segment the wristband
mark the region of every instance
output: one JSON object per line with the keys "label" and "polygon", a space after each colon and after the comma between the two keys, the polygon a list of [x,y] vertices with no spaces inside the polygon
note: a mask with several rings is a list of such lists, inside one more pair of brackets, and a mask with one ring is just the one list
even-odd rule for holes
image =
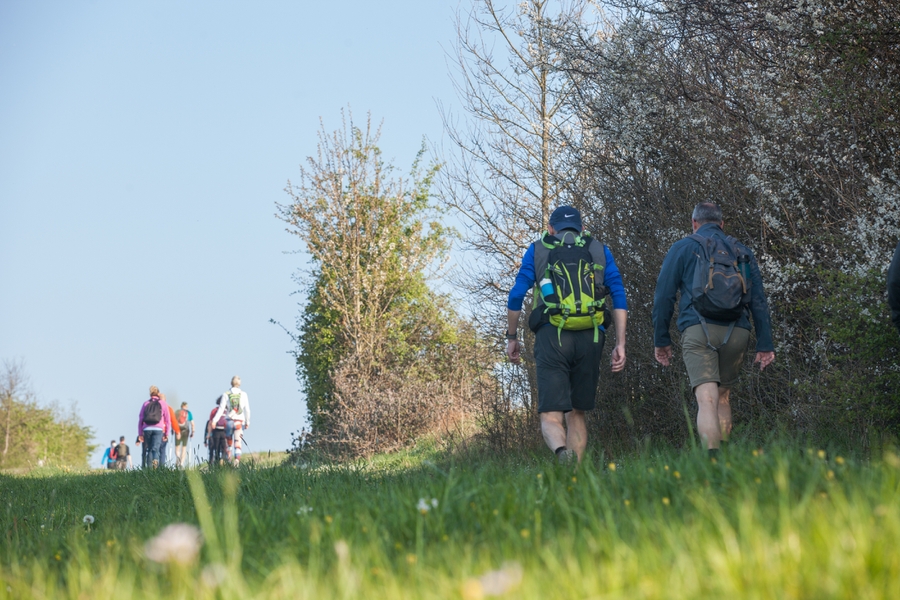
{"label": "wristband", "polygon": [[506,332],[505,336],[508,341],[517,340],[517,333],[511,334],[508,332]]}

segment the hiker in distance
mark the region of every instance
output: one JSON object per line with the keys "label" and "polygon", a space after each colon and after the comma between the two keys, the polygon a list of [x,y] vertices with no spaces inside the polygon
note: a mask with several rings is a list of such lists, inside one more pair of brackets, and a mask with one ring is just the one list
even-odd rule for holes
{"label": "hiker in distance", "polygon": [[250,412],[248,395],[240,389],[241,383],[240,377],[236,375],[231,380],[231,389],[223,394],[217,411],[211,420],[215,425],[223,415],[232,420],[234,428],[232,436],[233,444],[233,457],[232,461],[235,466],[239,466],[242,453],[243,430],[249,429],[250,421]]}
{"label": "hiker in distance", "polygon": [[129,448],[125,441],[125,436],[120,436],[119,443],[116,448],[116,469],[120,470],[124,470],[127,468],[133,468],[132,460]]}
{"label": "hiker in distance", "polygon": [[211,412],[206,427],[204,446],[209,446],[209,465],[215,464],[222,465],[227,457],[227,447],[226,434],[227,418],[223,411],[220,418],[215,421],[211,420],[219,413],[219,409],[223,401],[221,396],[216,398],[216,405]]}
{"label": "hiker in distance", "polygon": [[[521,345],[518,339],[518,324],[525,295],[533,287],[534,304],[528,325],[535,334],[534,353],[537,374],[538,404],[543,439],[562,464],[581,460],[587,445],[585,412],[593,409],[600,376],[600,365],[606,330],[615,325],[616,344],[611,357],[613,373],[621,371],[626,363],[625,344],[627,313],[626,294],[619,271],[609,248],[583,231],[581,213],[570,206],[561,206],[551,213],[547,231],[526,250],[513,287],[509,293],[506,332],[508,358],[516,365],[521,361]],[[612,298],[611,318],[605,301],[608,293]]]}
{"label": "hiker in distance", "polygon": [[714,203],[702,202],[695,207],[691,216],[693,234],[678,241],[670,248],[663,262],[657,283],[652,314],[656,360],[665,367],[670,365],[673,354],[669,329],[677,293],[681,292],[677,327],[680,332],[683,358],[698,405],[697,430],[712,457],[717,454],[722,440],[727,440],[732,430],[731,388],[737,381],[750,338],[750,321],[747,315],[752,315],[757,340],[755,362],[762,370],[775,360],[769,311],[757,262],[752,252],[737,240],[725,234],[722,209]]}
{"label": "hiker in distance", "polygon": [[168,437],[168,433],[172,430],[168,407],[162,398],[158,387],[154,385],[150,387],[150,399],[144,402],[140,411],[137,444],[146,443],[146,462],[143,466],[149,466],[155,469],[160,465],[160,449],[163,439]]}
{"label": "hiker in distance", "polygon": [[176,415],[172,406],[168,404],[167,399],[164,393],[160,393],[160,397],[168,412],[170,428],[164,436],[160,448],[160,458],[159,467],[165,467],[168,459],[168,439],[176,440],[180,433],[180,428],[176,419]]}
{"label": "hiker in distance", "polygon": [[112,470],[116,468],[117,454],[117,446],[115,440],[111,440],[109,448],[107,447],[103,455],[101,464],[105,466],[108,469]]}
{"label": "hiker in distance", "polygon": [[176,438],[175,452],[176,456],[176,467],[184,468],[187,451],[188,440],[194,436],[194,425],[192,413],[188,409],[188,402],[182,402],[179,410],[175,412],[175,420],[179,428],[179,432]]}

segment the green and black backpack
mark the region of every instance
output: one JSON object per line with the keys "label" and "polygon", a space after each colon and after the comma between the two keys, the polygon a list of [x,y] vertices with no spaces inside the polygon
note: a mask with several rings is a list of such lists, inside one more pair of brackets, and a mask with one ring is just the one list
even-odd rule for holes
{"label": "green and black backpack", "polygon": [[558,238],[546,232],[535,245],[535,273],[537,281],[533,296],[534,304],[529,324],[533,332],[548,322],[557,328],[560,336],[562,330],[581,330],[594,329],[594,342],[599,341],[598,328],[608,323],[609,319],[606,300],[609,290],[603,283],[606,263],[603,245],[586,231],[579,234],[572,231],[563,231]]}

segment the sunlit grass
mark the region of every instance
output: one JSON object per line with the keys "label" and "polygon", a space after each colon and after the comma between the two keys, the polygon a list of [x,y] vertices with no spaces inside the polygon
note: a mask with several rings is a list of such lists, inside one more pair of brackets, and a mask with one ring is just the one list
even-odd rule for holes
{"label": "sunlit grass", "polygon": [[[900,458],[891,452],[873,463],[776,442],[763,448],[735,447],[713,464],[701,453],[670,451],[608,462],[590,462],[573,472],[540,457],[444,459],[432,451],[419,450],[346,466],[244,468],[210,472],[116,472],[93,475],[61,473],[41,478],[0,477],[3,534],[0,597],[215,597],[220,587],[238,597],[482,598],[498,593],[517,598],[893,598],[900,586]],[[182,522],[199,526],[206,538],[198,562],[158,564],[145,558],[145,543],[170,524]]]}

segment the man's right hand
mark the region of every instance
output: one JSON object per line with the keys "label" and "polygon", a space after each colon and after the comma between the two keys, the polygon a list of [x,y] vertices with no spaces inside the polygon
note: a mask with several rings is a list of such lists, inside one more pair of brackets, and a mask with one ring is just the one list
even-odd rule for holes
{"label": "man's right hand", "polygon": [[769,351],[767,352],[757,352],[754,360],[754,364],[759,364],[760,371],[764,369],[769,365],[775,361],[775,355],[774,351]]}
{"label": "man's right hand", "polygon": [[671,359],[673,354],[671,345],[669,346],[661,347],[657,347],[654,349],[655,353],[655,357],[658,362],[662,365],[666,367],[670,366]]}
{"label": "man's right hand", "polygon": [[521,346],[520,342],[516,339],[512,339],[507,341],[507,348],[506,352],[509,359],[513,364],[519,364],[521,359]]}

